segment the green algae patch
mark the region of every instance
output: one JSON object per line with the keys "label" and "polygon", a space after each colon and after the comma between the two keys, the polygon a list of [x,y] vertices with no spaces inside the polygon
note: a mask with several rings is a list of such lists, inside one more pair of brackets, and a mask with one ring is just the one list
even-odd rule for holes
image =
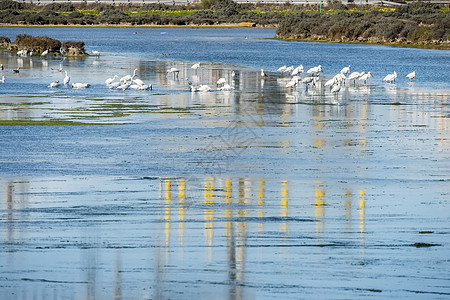
{"label": "green algae patch", "polygon": [[38,120],[0,120],[0,126],[75,126],[98,125],[114,125],[123,124],[121,123],[95,123],[81,122],[77,122],[65,120],[44,120],[40,121]]}

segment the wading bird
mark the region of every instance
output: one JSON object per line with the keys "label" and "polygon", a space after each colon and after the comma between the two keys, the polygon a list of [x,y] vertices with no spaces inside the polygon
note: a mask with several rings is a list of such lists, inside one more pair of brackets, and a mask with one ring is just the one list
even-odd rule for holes
{"label": "wading bird", "polygon": [[109,78],[105,80],[105,84],[108,85],[109,85],[117,78],[119,78],[118,75],[115,75],[111,78]]}
{"label": "wading bird", "polygon": [[391,82],[389,83],[395,82],[396,77],[397,79],[397,74],[394,70],[394,73],[386,75],[383,80],[387,82]]}
{"label": "wading bird", "polygon": [[369,73],[364,74],[358,78],[360,79],[358,80],[364,81],[364,84],[366,84],[367,80],[372,77],[372,76],[371,72],[367,72]]}
{"label": "wading bird", "polygon": [[350,73],[351,66],[350,65],[347,67],[345,67],[341,69],[340,73],[342,74],[346,74]]}
{"label": "wading bird", "polygon": [[87,83],[72,83],[72,88],[75,89],[88,88],[90,85]]}
{"label": "wading bird", "polygon": [[70,82],[70,77],[68,75],[67,71],[65,71],[65,76],[63,80],[63,84],[66,85]]}
{"label": "wading bird", "polygon": [[55,88],[59,86],[60,86],[59,80],[57,80],[55,81],[51,83],[50,83],[48,87],[51,88]]}
{"label": "wading bird", "polygon": [[412,72],[406,75],[406,78],[411,79],[415,78],[416,74],[415,71]]}

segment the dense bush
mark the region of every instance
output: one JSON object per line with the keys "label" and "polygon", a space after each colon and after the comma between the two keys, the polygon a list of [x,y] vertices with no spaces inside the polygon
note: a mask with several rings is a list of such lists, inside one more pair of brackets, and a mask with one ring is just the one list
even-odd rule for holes
{"label": "dense bush", "polygon": [[280,22],[277,31],[276,36],[280,38],[305,39],[324,39],[334,41],[348,41],[395,42],[432,43],[441,43],[450,44],[450,16],[448,12],[445,12],[437,5],[425,3],[414,2],[408,5],[402,6],[394,10],[373,9],[367,12],[358,12],[341,10],[334,14],[330,14],[326,17],[318,12],[298,13]]}
{"label": "dense bush", "polygon": [[28,51],[32,51],[32,50],[41,52],[47,50],[51,52],[58,52],[61,47],[61,42],[57,40],[47,37],[35,37],[28,35],[24,34],[22,35],[17,35],[16,40],[11,44],[11,48],[14,49],[20,50],[24,49]]}
{"label": "dense bush", "polygon": [[183,5],[171,5],[156,3],[142,5],[124,4],[112,5],[96,3],[52,3],[43,7],[10,0],[0,0],[0,19],[2,23],[43,25],[48,24],[111,24],[152,25],[185,25],[251,22],[263,26],[278,26],[276,37],[294,39],[316,39],[336,41],[404,42],[425,43],[439,43],[450,44],[450,12],[441,5],[419,2],[411,2],[407,5],[399,6],[394,9],[370,6],[347,6],[337,0],[327,0],[319,12],[319,5],[297,5],[290,2],[239,4],[231,0],[202,0],[199,4]]}

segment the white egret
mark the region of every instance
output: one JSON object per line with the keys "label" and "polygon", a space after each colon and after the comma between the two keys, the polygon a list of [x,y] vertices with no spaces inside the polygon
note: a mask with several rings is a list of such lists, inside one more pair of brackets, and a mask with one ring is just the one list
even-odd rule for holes
{"label": "white egret", "polygon": [[411,79],[415,78],[416,74],[415,71],[412,72],[406,75],[406,78]]}
{"label": "white egret", "polygon": [[55,88],[59,86],[60,86],[59,80],[57,80],[51,83],[50,84],[48,87],[51,88]]}
{"label": "white egret", "polygon": [[222,91],[227,91],[234,90],[234,86],[233,88],[232,86],[228,84],[224,84],[223,86],[218,89]]}
{"label": "white egret", "polygon": [[196,70],[197,69],[200,67],[200,63],[195,63],[195,64],[191,66],[191,68]]}
{"label": "white egret", "polygon": [[94,50],[92,51],[92,55],[95,55],[93,56],[99,57],[100,56],[100,52],[96,50]]}
{"label": "white egret", "polygon": [[287,68],[286,65],[283,66],[277,69],[277,72],[285,72]]}
{"label": "white egret", "polygon": [[372,77],[372,76],[371,72],[367,72],[369,73],[364,74],[358,78],[360,79],[358,80],[364,81],[364,83],[366,83],[368,79]]}
{"label": "white egret", "polygon": [[218,87],[219,86],[224,86],[222,85],[226,84],[226,79],[224,78],[219,78],[216,83]]}
{"label": "white egret", "polygon": [[1,83],[4,83],[5,81],[5,77],[4,74],[0,80]]}
{"label": "white egret", "polygon": [[144,85],[144,83],[141,79],[137,79],[137,78],[133,80],[132,81],[132,82],[140,86],[143,85]]}
{"label": "white egret", "polygon": [[322,71],[323,72],[322,66],[320,65],[318,65],[318,66],[310,68],[307,72],[309,74],[316,74]]}
{"label": "white egret", "polygon": [[41,55],[42,56],[46,56],[49,52],[49,50],[46,50],[42,52]]}
{"label": "white egret", "polygon": [[341,86],[338,82],[338,84],[333,85],[331,89],[331,93],[336,94],[341,90]]}
{"label": "white egret", "polygon": [[131,83],[131,81],[128,81],[116,87],[116,89],[124,91],[130,87]]}
{"label": "white egret", "polygon": [[149,83],[148,85],[144,84],[139,87],[138,90],[152,90],[152,84]]}
{"label": "white egret", "polygon": [[63,80],[63,84],[66,85],[70,82],[70,77],[68,75],[67,71],[65,71],[65,76]]}
{"label": "white egret", "polygon": [[120,81],[118,82],[113,82],[108,85],[109,88],[111,89],[115,89],[119,87],[122,83]]}
{"label": "white egret", "polygon": [[174,79],[175,77],[179,78],[178,77],[180,70],[174,67],[170,68],[167,72],[168,73],[173,73],[174,75]]}
{"label": "white egret", "polygon": [[391,82],[389,83],[395,82],[396,77],[397,79],[397,74],[394,70],[394,73],[386,75],[383,80],[387,82]]}
{"label": "white egret", "polygon": [[116,78],[120,78],[119,77],[118,75],[114,75],[114,76],[105,80],[105,83],[106,85],[110,85]]}
{"label": "white egret", "polygon": [[62,69],[62,64],[59,65],[61,66],[57,69],[56,68],[52,68],[50,69],[56,72],[62,72],[63,68]]}
{"label": "white egret", "polygon": [[303,65],[300,65],[294,69],[291,74],[293,76],[294,76],[300,73],[303,73],[304,70]]}
{"label": "white egret", "polygon": [[90,85],[87,83],[72,83],[72,85],[71,85],[73,89],[77,89],[88,88]]}
{"label": "white egret", "polygon": [[350,73],[351,66],[350,65],[347,67],[345,67],[341,69],[340,73],[342,74],[346,74]]}
{"label": "white egret", "polygon": [[138,71],[137,67],[135,70],[134,68],[133,75],[128,75],[124,76],[121,78],[120,79],[121,82],[125,82],[133,80],[136,75],[137,70]]}
{"label": "white egret", "polygon": [[326,87],[330,87],[330,91],[331,89],[331,87],[336,83],[336,79],[333,77],[332,79],[328,80],[325,84]]}
{"label": "white egret", "polygon": [[294,66],[290,65],[292,66],[287,67],[284,72],[291,73],[289,72],[293,72],[294,68]]}

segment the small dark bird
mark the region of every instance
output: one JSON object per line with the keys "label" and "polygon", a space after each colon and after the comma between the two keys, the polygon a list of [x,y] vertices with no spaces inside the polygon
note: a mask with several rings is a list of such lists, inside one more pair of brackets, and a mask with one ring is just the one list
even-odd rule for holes
{"label": "small dark bird", "polygon": [[18,69],[13,69],[14,74],[15,73],[19,73],[20,67],[16,68]]}

